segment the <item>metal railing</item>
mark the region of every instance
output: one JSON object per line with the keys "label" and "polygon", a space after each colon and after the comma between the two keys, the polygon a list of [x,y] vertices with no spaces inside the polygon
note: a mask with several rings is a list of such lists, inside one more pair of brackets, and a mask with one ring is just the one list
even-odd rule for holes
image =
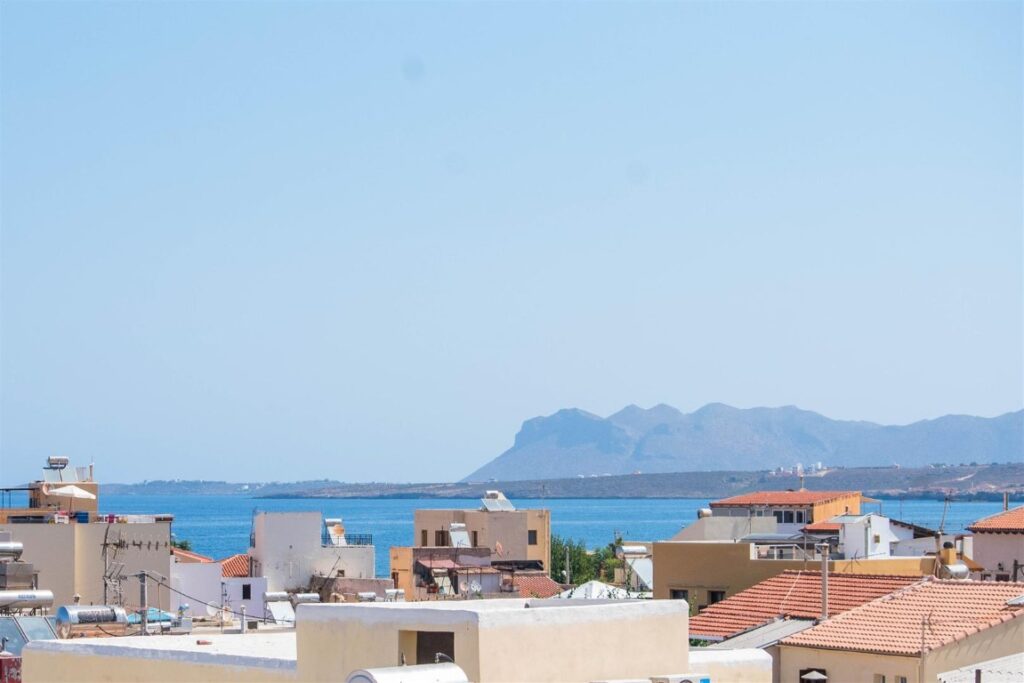
{"label": "metal railing", "polygon": [[[351,534],[345,533],[346,544],[352,546],[373,546],[373,541],[372,534]],[[344,547],[335,545],[332,541],[330,533],[325,529],[322,533],[322,547]]]}

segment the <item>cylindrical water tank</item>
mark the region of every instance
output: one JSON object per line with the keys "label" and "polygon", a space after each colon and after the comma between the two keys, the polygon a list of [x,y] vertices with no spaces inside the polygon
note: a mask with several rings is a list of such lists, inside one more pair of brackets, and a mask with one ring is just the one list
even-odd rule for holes
{"label": "cylindrical water tank", "polygon": [[291,596],[291,600],[294,605],[305,603],[316,603],[320,602],[320,597],[318,593],[296,593]]}
{"label": "cylindrical water tank", "polygon": [[12,541],[4,541],[0,543],[0,558],[8,558],[17,561],[22,555],[24,550],[22,542]]}
{"label": "cylindrical water tank", "polygon": [[0,590],[0,609],[31,609],[45,607],[49,607],[53,604],[54,598],[52,591],[48,590]]}
{"label": "cylindrical water tank", "polygon": [[290,598],[288,593],[284,591],[275,591],[271,592],[265,592],[263,595],[264,602],[287,602]]}
{"label": "cylindrical water tank", "polygon": [[56,612],[57,635],[62,638],[68,638],[77,626],[112,624],[127,625],[128,621],[127,614],[124,609],[118,606],[96,605],[62,605]]}
{"label": "cylindrical water tank", "polygon": [[713,516],[712,510],[709,508],[701,508],[697,510],[697,518],[700,519]]}
{"label": "cylindrical water tank", "polygon": [[352,671],[345,683],[468,683],[468,678],[463,670],[454,663],[438,663],[408,666],[386,667]]}

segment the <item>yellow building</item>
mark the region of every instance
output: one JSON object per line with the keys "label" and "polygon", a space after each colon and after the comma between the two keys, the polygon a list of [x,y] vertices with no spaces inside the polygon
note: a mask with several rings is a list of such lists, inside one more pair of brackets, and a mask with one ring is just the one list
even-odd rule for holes
{"label": "yellow building", "polygon": [[[534,565],[545,572],[550,572],[550,511],[545,509],[516,510],[499,491],[489,491],[477,510],[453,509],[421,509],[414,512],[414,547],[455,547],[490,548],[492,563],[496,566],[504,564]],[[452,541],[452,524],[464,525],[465,537],[459,541]]]}
{"label": "yellow building", "polygon": [[780,644],[780,680],[802,683],[836,681],[847,683],[923,683],[934,680],[943,672],[1020,652],[1024,643],[1024,605],[1020,600],[1024,587],[1022,583],[926,580],[831,618],[814,627],[782,640]]}
{"label": "yellow building", "polygon": [[[654,598],[686,599],[698,610],[788,570],[821,570],[820,556],[809,550],[806,558],[772,559],[771,552],[778,552],[779,546],[742,541],[707,541],[691,542],[668,541],[654,543]],[[940,574],[943,563],[940,557],[930,555],[915,557],[891,557],[864,559],[837,559],[827,561],[830,573],[905,576],[934,576]],[[952,562],[966,559],[954,552]]]}

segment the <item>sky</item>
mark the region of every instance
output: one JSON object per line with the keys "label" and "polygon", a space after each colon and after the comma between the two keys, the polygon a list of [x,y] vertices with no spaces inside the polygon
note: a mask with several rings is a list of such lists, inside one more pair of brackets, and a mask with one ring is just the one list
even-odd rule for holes
{"label": "sky", "polygon": [[1022,6],[1021,2],[777,3],[71,3],[6,1],[0,7],[0,478],[7,486],[35,478],[47,454],[95,463],[100,481],[159,479],[410,481],[458,480],[510,446],[523,420],[573,406],[606,416],[628,404],[669,404],[688,412],[712,401],[741,407],[795,405],[837,418],[902,424],[952,413],[995,416],[1024,406],[1024,241],[1022,237]]}

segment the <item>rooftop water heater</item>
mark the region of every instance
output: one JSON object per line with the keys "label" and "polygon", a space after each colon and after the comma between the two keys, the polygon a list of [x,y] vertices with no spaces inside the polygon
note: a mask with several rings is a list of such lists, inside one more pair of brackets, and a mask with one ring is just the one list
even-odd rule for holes
{"label": "rooftop water heater", "polygon": [[54,595],[50,590],[27,589],[25,590],[0,590],[0,611],[35,609],[51,607],[54,601]]}
{"label": "rooftop water heater", "polygon": [[367,669],[354,671],[348,677],[345,683],[468,683],[469,679],[463,670],[454,663],[437,663],[418,665]]}
{"label": "rooftop water heater", "polygon": [[125,635],[128,628],[128,617],[124,609],[118,606],[94,605],[89,606],[73,605],[66,605],[58,608],[56,615],[57,633],[60,638],[65,639],[77,637]]}

